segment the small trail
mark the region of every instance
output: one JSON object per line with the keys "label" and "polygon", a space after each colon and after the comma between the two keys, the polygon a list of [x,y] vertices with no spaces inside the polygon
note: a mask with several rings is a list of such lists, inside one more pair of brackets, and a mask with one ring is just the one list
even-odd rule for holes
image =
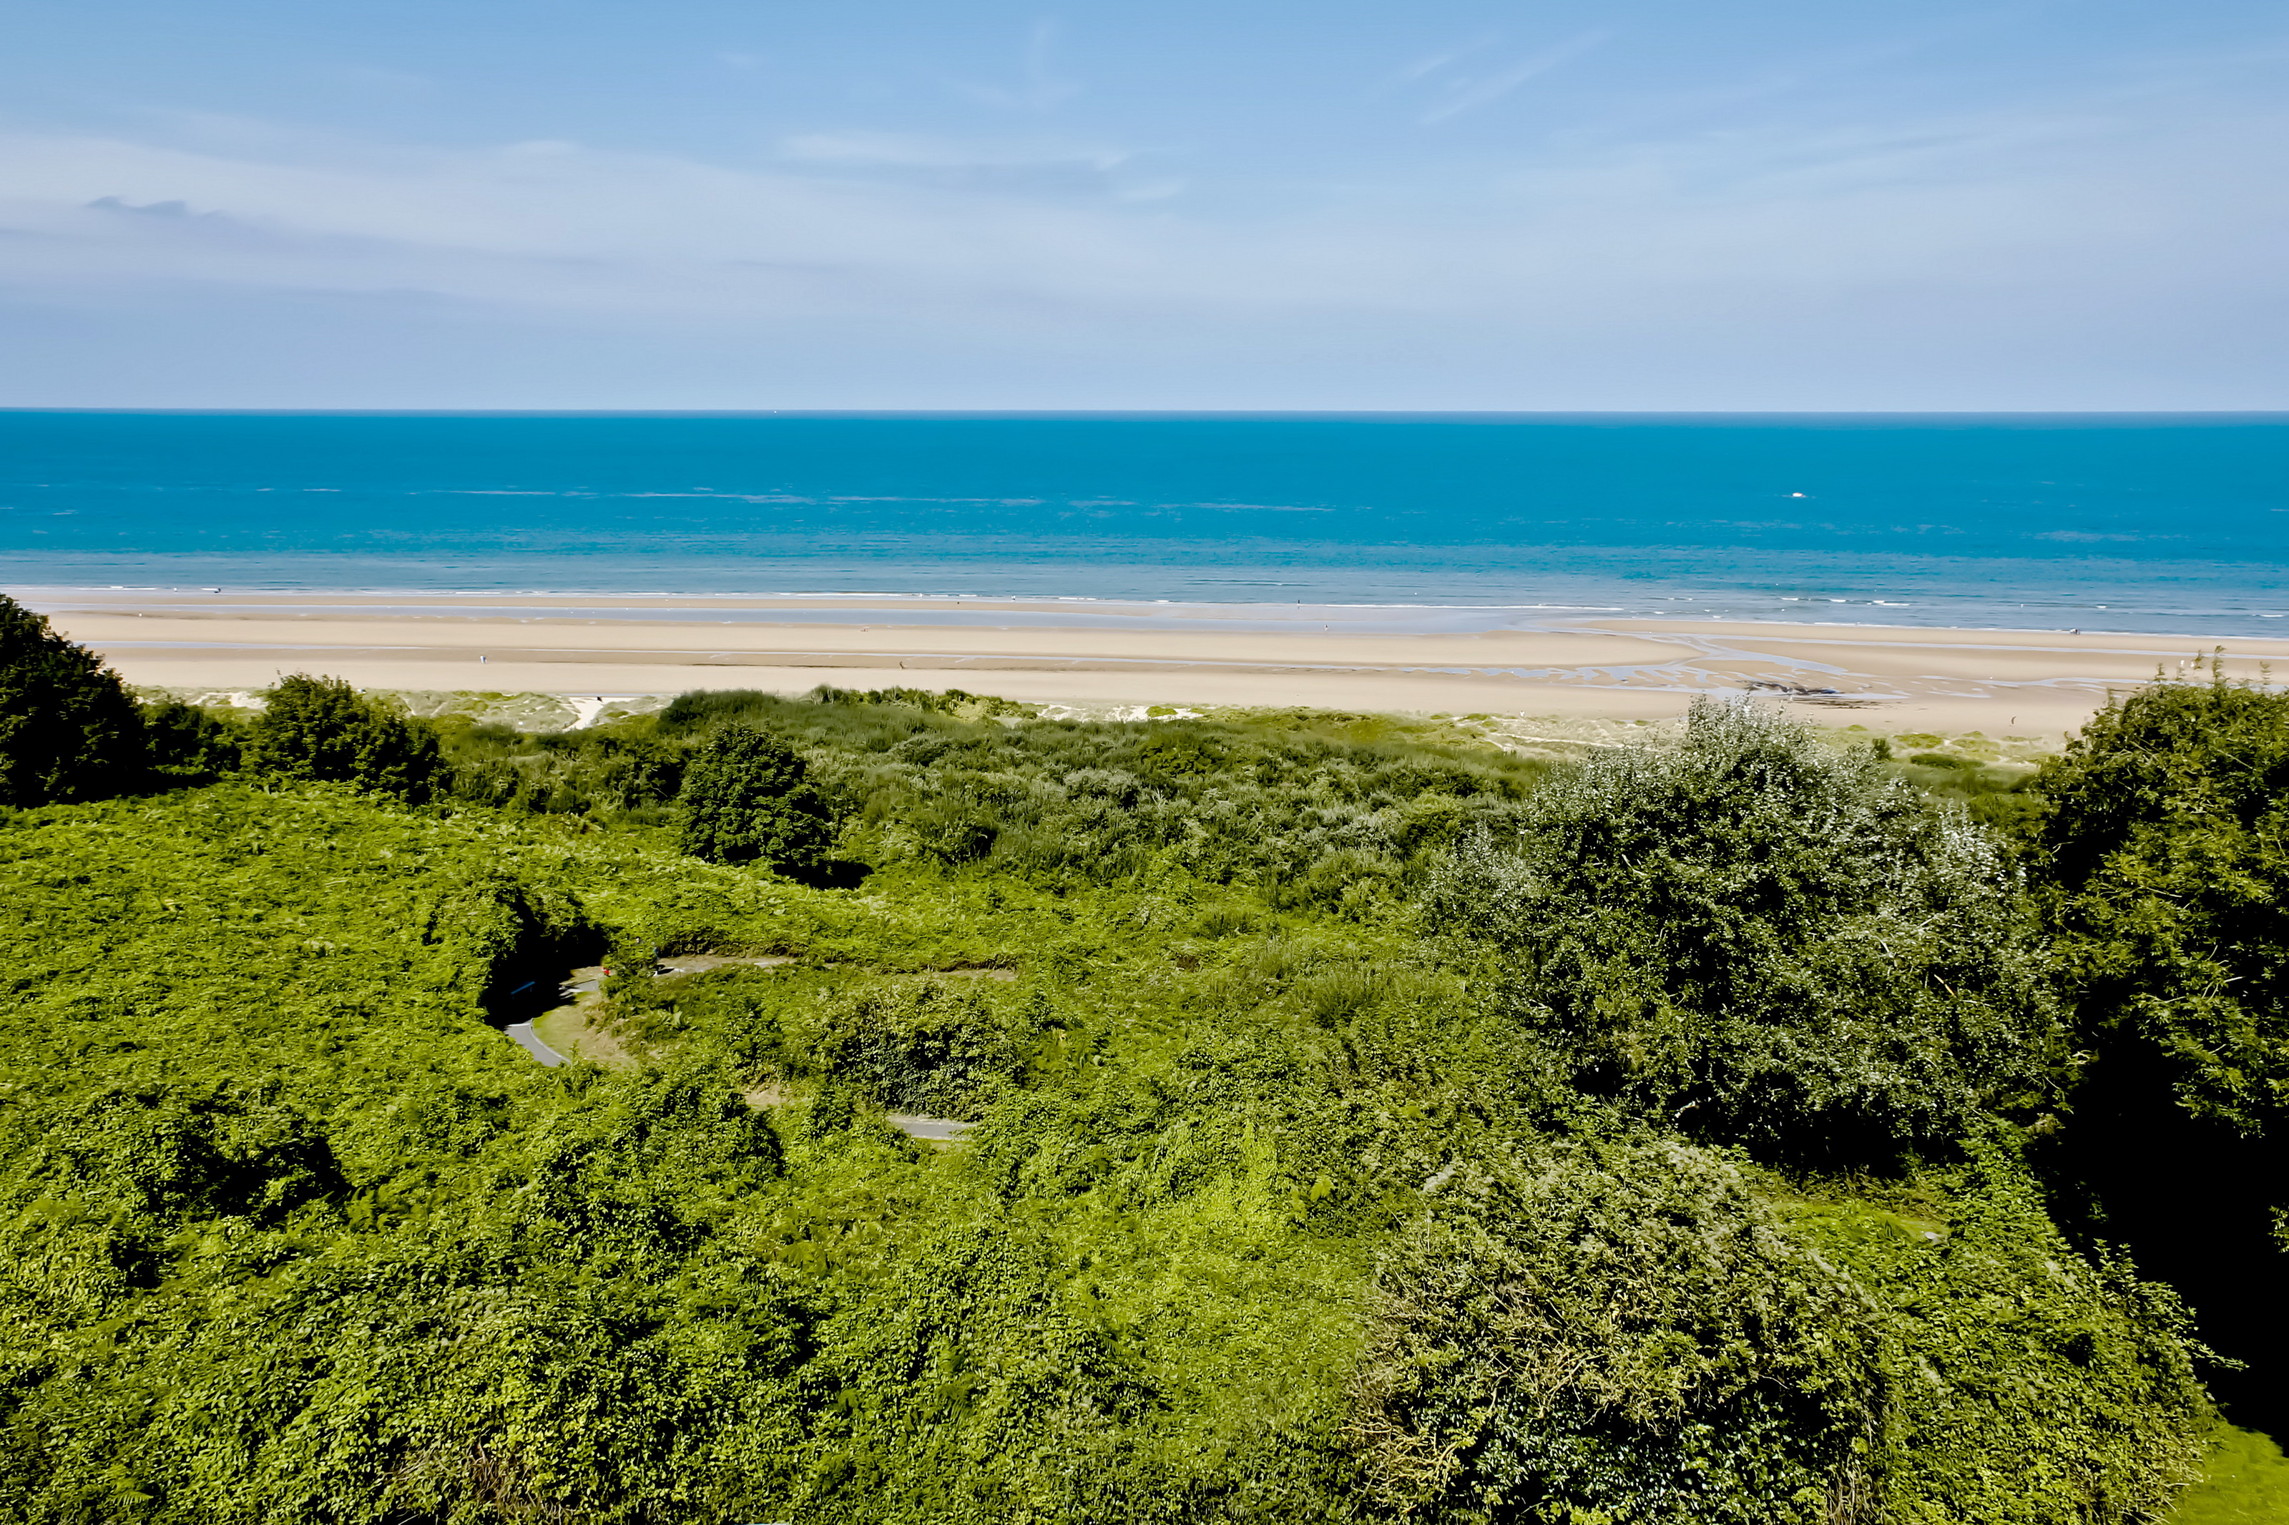
{"label": "small trail", "polygon": [[[654,978],[693,973],[728,967],[774,967],[796,962],[787,956],[756,956],[688,955],[660,960]],[[885,1118],[892,1126],[923,1142],[949,1144],[960,1141],[975,1125],[971,1123],[917,1114],[885,1113]],[[536,1018],[505,1025],[505,1035],[544,1067],[560,1067],[571,1061],[540,1038],[535,1027]],[[558,988],[558,1011],[599,990],[606,971],[598,965],[571,970]],[[1000,979],[1015,979],[1012,971],[982,969],[945,972]]]}
{"label": "small trail", "polygon": [[550,1047],[538,1037],[532,1020],[510,1024],[504,1030],[507,1036],[544,1066],[556,1067],[568,1063],[567,1058]]}
{"label": "small trail", "polygon": [[919,1140],[936,1143],[950,1143],[960,1141],[976,1124],[915,1114],[886,1113],[885,1118],[892,1126]]}

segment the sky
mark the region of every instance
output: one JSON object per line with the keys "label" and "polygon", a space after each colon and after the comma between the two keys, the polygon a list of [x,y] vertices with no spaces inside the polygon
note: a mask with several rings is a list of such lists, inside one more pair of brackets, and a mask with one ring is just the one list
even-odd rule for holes
{"label": "sky", "polygon": [[2255,0],[1755,0],[1379,0],[1163,0],[1040,7],[989,0],[11,0],[0,55],[0,406],[254,408],[1489,410],[2260,410],[2289,408],[2289,9]]}

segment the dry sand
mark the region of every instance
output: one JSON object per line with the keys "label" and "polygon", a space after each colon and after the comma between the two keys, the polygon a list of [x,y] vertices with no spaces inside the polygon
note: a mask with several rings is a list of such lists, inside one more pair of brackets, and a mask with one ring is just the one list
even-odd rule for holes
{"label": "dry sand", "polygon": [[[2055,740],[2080,723],[2108,695],[2184,667],[2218,643],[2199,637],[1621,619],[1570,621],[1476,633],[1385,633],[1356,628],[1368,619],[1348,610],[1223,630],[1233,611],[1214,607],[875,599],[701,599],[76,592],[15,590],[73,639],[97,648],[132,683],[208,689],[260,688],[293,671],[334,674],[367,688],[631,695],[730,687],[799,692],[817,685],[957,687],[1029,701],[1105,705],[1302,705],[1343,710],[1658,720],[1679,713],[1697,693],[1763,691],[1816,720],[1886,732],[1983,733]],[[2226,671],[2254,675],[2262,662],[2289,663],[2289,640],[2226,641]]]}

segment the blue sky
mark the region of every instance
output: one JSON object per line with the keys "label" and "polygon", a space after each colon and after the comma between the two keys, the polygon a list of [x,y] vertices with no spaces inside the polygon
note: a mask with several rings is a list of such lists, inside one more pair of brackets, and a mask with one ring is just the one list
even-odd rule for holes
{"label": "blue sky", "polygon": [[2289,11],[2243,0],[1979,5],[1823,0],[1497,4],[1468,0],[1169,0],[1065,6],[689,0],[13,0],[0,66],[0,405],[219,407],[1603,409],[2253,409],[2289,407]]}

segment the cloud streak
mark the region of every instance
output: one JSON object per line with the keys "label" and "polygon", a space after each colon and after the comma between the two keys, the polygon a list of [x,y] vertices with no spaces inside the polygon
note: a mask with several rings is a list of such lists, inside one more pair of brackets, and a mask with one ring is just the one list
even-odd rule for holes
{"label": "cloud streak", "polygon": [[974,101],[1007,110],[1037,113],[1049,111],[1082,94],[1081,85],[1061,77],[1054,66],[1053,53],[1058,31],[1055,21],[1041,20],[1030,28],[1020,55],[1019,83],[1012,88],[957,80],[954,88]]}
{"label": "cloud streak", "polygon": [[[1613,33],[1600,30],[1584,33],[1548,49],[1531,54],[1485,76],[1452,78],[1444,82],[1443,98],[1419,116],[1422,125],[1437,125],[1494,103],[1528,81],[1558,69],[1607,42]],[[1459,55],[1450,55],[1419,67],[1414,79],[1430,78],[1448,70]]]}

